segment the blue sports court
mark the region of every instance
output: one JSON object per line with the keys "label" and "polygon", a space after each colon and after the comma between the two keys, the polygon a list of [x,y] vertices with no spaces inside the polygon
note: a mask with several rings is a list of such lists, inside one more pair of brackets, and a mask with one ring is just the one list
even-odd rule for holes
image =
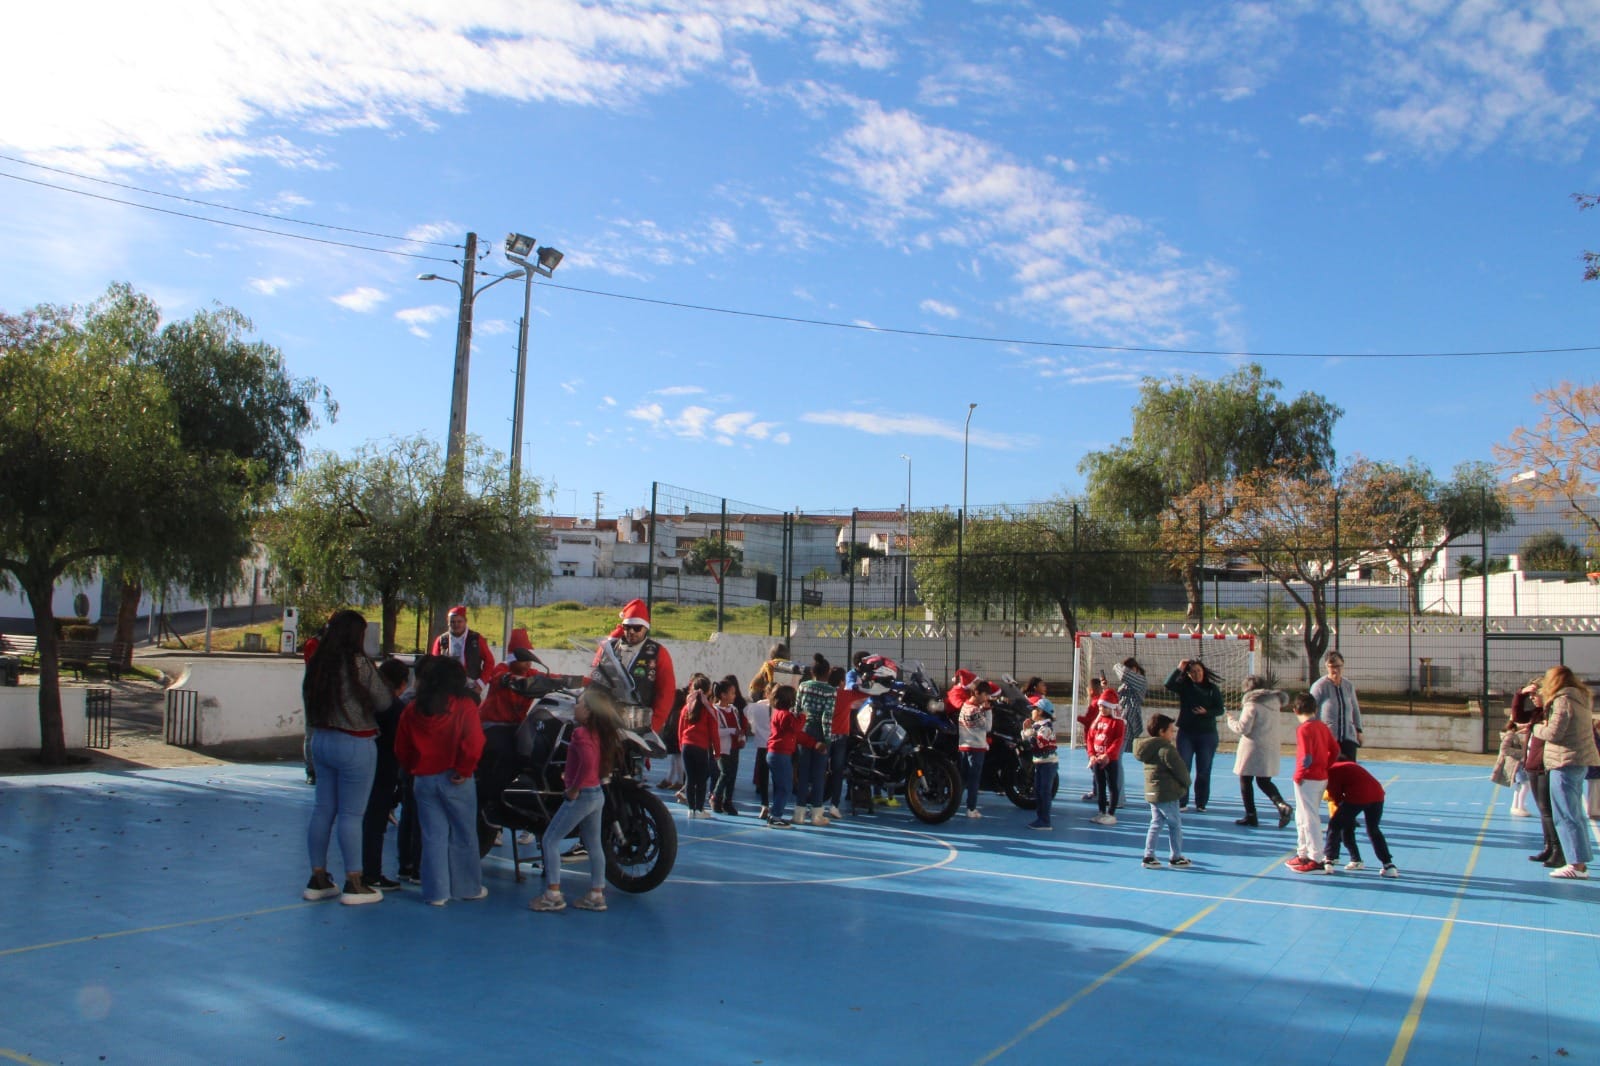
{"label": "blue sports court", "polygon": [[[689,822],[675,804],[682,844],[675,872],[660,890],[637,897],[611,892],[608,913],[530,913],[538,881],[515,884],[508,853],[486,860],[487,901],[427,908],[412,887],[368,908],[301,902],[310,793],[294,764],[0,778],[0,844],[7,915],[0,941],[0,1060],[29,1063],[576,1062],[843,1063],[1539,1063],[1600,1061],[1600,882],[1554,881],[1525,857],[1539,848],[1538,820],[1508,817],[1509,791],[1490,784],[1486,767],[1369,763],[1389,792],[1383,824],[1403,877],[1382,880],[1361,830],[1366,871],[1300,875],[1286,869],[1294,828],[1239,829],[1232,780],[1219,780],[1210,812],[1185,814],[1186,871],[1140,867],[1147,808],[1136,799],[1114,827],[1091,824],[1081,752],[1065,758],[1053,834],[1026,831],[1027,813],[990,794],[979,818],[926,827],[900,809],[782,833],[744,816]],[[585,887],[587,860],[568,860],[568,893]],[[1130,757],[1124,767],[1131,791],[1141,778]],[[746,770],[739,803],[753,811]]]}

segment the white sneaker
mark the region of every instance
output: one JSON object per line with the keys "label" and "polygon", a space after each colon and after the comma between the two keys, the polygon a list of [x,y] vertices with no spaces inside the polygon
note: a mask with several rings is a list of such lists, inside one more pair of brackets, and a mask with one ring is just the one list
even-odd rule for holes
{"label": "white sneaker", "polygon": [[982,817],[981,812],[975,808],[967,811],[967,816],[970,819],[977,819]]}
{"label": "white sneaker", "polygon": [[1511,816],[1518,817],[1530,817],[1532,813],[1525,808],[1517,807],[1513,807],[1510,811]]}
{"label": "white sneaker", "polygon": [[1387,878],[1399,878],[1400,874],[1396,866],[1392,863],[1385,865],[1381,872],[1381,876]]}
{"label": "white sneaker", "polygon": [[797,808],[793,820],[794,825],[803,825],[812,821],[813,817],[813,807],[807,806],[803,811]]}
{"label": "white sneaker", "polygon": [[825,827],[830,824],[825,812],[822,808],[818,808],[812,815],[812,825],[820,827]]}
{"label": "white sneaker", "polygon": [[1090,820],[1096,823],[1109,826],[1117,824],[1117,820],[1114,815],[1107,813],[1102,813],[1095,816]]}
{"label": "white sneaker", "polygon": [[518,831],[516,835],[516,843],[520,846],[528,846],[535,843],[536,839],[532,833],[527,831]]}
{"label": "white sneaker", "polygon": [[841,811],[837,805],[831,805],[826,810],[826,812],[831,819],[838,820],[842,818]]}
{"label": "white sneaker", "polygon": [[1365,869],[1365,864],[1360,860],[1353,860],[1345,864],[1344,869],[1348,871],[1358,871]]}

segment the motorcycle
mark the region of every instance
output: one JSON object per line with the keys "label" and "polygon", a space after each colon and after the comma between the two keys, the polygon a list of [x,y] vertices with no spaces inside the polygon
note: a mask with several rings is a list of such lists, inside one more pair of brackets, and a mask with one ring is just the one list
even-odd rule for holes
{"label": "motorcycle", "polygon": [[869,794],[874,787],[892,794],[903,792],[914,816],[928,824],[939,824],[954,816],[962,796],[957,764],[936,746],[937,739],[947,733],[953,736],[955,727],[943,712],[943,698],[919,662],[913,665],[907,680],[900,681],[895,663],[877,655],[863,663],[861,689],[869,697],[855,713],[847,756],[846,774],[854,794]]}
{"label": "motorcycle", "polygon": [[992,700],[993,720],[990,749],[986,758],[982,778],[982,787],[987,790],[1004,793],[1015,806],[1027,810],[1036,810],[1035,778],[1031,745],[1021,739],[1021,731],[1032,717],[1032,707],[1013,677],[1003,674],[997,685],[1000,691]]}
{"label": "motorcycle", "polygon": [[[540,839],[563,801],[563,774],[578,701],[583,698],[582,679],[545,673],[503,679],[511,688],[535,700],[520,725],[486,730],[485,758],[489,764],[479,776],[479,853],[486,856],[502,829],[510,832],[517,879],[522,881],[522,858],[515,831],[525,831]],[[621,749],[617,765],[602,783],[605,799],[601,822],[607,881],[623,892],[644,893],[664,883],[675,863],[678,845],[676,826],[667,806],[644,786],[644,760],[664,756],[667,750],[650,727],[650,708],[624,702],[616,705]]]}

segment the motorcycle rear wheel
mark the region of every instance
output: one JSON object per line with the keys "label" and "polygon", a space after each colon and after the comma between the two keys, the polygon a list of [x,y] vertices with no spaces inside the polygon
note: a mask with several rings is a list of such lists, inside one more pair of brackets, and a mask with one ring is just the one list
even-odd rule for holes
{"label": "motorcycle rear wheel", "polygon": [[618,780],[612,784],[602,816],[602,837],[606,861],[606,879],[618,889],[630,893],[646,893],[663,883],[674,867],[678,845],[676,826],[669,810],[659,798],[632,780]]}
{"label": "motorcycle rear wheel", "polygon": [[927,824],[938,824],[948,820],[954,815],[960,803],[962,790],[959,771],[954,763],[938,753],[927,752],[913,757],[908,773],[905,791],[908,806],[916,818]]}

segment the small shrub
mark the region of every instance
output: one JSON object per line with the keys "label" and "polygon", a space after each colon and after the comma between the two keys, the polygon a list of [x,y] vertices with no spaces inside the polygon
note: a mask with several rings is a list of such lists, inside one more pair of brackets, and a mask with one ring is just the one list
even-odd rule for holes
{"label": "small shrub", "polygon": [[547,605],[548,609],[554,611],[579,611],[584,609],[584,606],[576,601],[569,600],[555,602]]}
{"label": "small shrub", "polygon": [[71,641],[84,641],[93,642],[98,640],[99,630],[97,626],[81,624],[64,624],[59,627],[61,639]]}
{"label": "small shrub", "polygon": [[670,603],[663,603],[653,606],[653,613],[658,616],[669,616],[678,613],[678,609],[677,605]]}
{"label": "small shrub", "polygon": [[1544,531],[1530,536],[1523,542],[1521,551],[1523,568],[1530,571],[1561,572],[1581,572],[1586,570],[1586,561],[1581,550],[1567,541],[1558,531]]}
{"label": "small shrub", "polygon": [[695,621],[702,622],[716,622],[718,614],[716,607],[703,607],[696,610],[693,616]]}

